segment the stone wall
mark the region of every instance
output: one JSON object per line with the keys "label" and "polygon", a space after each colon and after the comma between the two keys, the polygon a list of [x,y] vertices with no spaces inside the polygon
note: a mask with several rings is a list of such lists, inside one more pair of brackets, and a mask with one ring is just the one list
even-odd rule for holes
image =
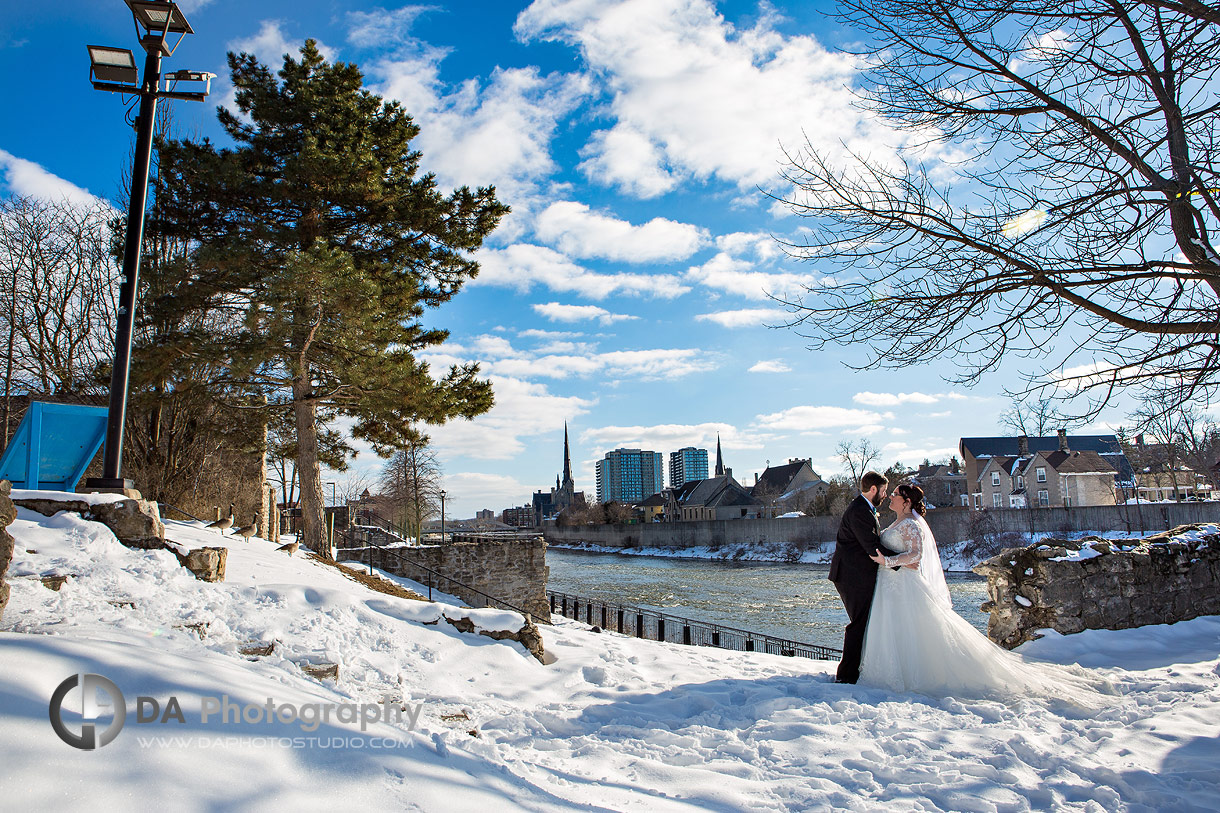
{"label": "stone wall", "polygon": [[13,556],[15,541],[6,529],[16,519],[16,509],[10,498],[11,484],[8,480],[0,480],[0,619],[2,619],[4,609],[9,601],[10,589],[4,578]]}
{"label": "stone wall", "polygon": [[[487,603],[483,597],[461,585],[467,585],[528,612],[536,620],[550,624],[550,613],[545,591],[549,573],[545,560],[546,544],[540,536],[531,539],[474,541],[438,546],[406,546],[387,549],[372,547],[373,567],[426,584],[431,580],[434,589],[457,596],[473,607],[483,607]],[[339,556],[367,563],[369,548],[339,550]],[[450,582],[429,573],[424,567],[455,581]],[[398,558],[391,551],[398,551],[408,562]]]}
{"label": "stone wall", "polygon": [[981,609],[990,612],[988,631],[994,641],[1009,648],[1038,637],[1036,630],[1050,628],[1066,635],[1088,629],[1121,629],[1186,620],[1204,615],[1220,614],[1220,525],[1188,525],[1144,539],[1063,541],[1049,540],[1043,544],[1008,550],[977,566],[974,571],[988,578],[989,601]]}
{"label": "stone wall", "polygon": [[[959,508],[941,508],[928,512],[927,521],[940,544],[958,543],[975,538],[982,526],[990,533],[1017,533],[1120,532],[1134,536],[1141,536],[1187,524],[1220,522],[1220,502],[1194,502],[1090,507],[974,510]],[[683,548],[740,543],[789,543],[803,545],[834,541],[840,517],[823,516],[780,519],[701,521],[560,527],[549,525],[543,529],[548,543],[561,545],[579,543],[629,548],[640,547]],[[882,523],[887,524],[894,516],[883,512]]]}

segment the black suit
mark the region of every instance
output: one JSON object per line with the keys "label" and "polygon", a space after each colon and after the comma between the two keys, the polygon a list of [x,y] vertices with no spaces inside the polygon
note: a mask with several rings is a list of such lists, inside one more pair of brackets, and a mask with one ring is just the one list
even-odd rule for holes
{"label": "black suit", "polygon": [[861,494],[850,503],[844,514],[837,534],[836,545],[829,572],[829,579],[834,582],[850,620],[844,632],[843,654],[837,672],[839,682],[854,683],[858,680],[861,654],[877,577],[878,565],[868,557],[878,551],[887,556],[897,554],[881,544],[879,521],[871,503]]}

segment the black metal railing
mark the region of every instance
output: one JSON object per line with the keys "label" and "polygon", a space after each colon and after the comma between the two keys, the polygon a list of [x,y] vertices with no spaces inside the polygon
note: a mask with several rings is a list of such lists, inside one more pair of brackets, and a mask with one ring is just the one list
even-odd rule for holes
{"label": "black metal railing", "polygon": [[842,654],[840,650],[830,647],[793,641],[755,632],[682,617],[629,605],[625,605],[548,590],[547,594],[551,613],[560,615],[611,631],[644,639],[749,652],[759,652],[820,660],[838,660]]}
{"label": "black metal railing", "polygon": [[373,551],[377,550],[417,569],[425,574],[425,578],[411,579],[427,586],[429,601],[433,600],[433,589],[446,593],[453,593],[455,587],[460,589],[465,593],[459,597],[472,606],[481,601],[481,608],[490,607],[514,611],[526,615],[533,615],[517,606],[439,572],[405,555],[397,547],[371,544],[360,546],[346,546],[342,548],[343,552],[350,557],[345,561],[361,561],[368,565],[370,575],[374,573]]}
{"label": "black metal railing", "polygon": [[210,523],[212,520],[206,520],[195,516],[177,507],[167,503],[158,503],[159,511],[162,517],[165,517],[167,510],[171,510],[198,522]]}

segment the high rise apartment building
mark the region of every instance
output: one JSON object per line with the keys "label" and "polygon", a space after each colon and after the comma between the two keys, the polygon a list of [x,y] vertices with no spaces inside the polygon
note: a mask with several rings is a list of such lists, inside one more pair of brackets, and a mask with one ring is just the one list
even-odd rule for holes
{"label": "high rise apartment building", "polygon": [[669,484],[671,488],[679,488],[686,483],[691,481],[708,479],[708,450],[691,447],[685,447],[669,454]]}
{"label": "high rise apartment building", "polygon": [[599,503],[614,501],[631,504],[639,503],[649,497],[662,491],[664,484],[663,457],[661,453],[646,450],[621,448],[607,453],[596,465],[597,483],[597,499]]}

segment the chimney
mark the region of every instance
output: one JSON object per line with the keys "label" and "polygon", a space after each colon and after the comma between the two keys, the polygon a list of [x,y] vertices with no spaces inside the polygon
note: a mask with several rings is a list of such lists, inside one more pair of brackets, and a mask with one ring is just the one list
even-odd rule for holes
{"label": "chimney", "polygon": [[1024,434],[1018,436],[1019,457],[1024,458],[1029,456],[1029,447],[1028,436]]}
{"label": "chimney", "polygon": [[1069,447],[1065,428],[1057,430],[1058,440],[1058,447],[1060,451],[1067,452],[1069,451]]}
{"label": "chimney", "polygon": [[1144,435],[1141,433],[1135,436],[1135,445],[1140,447],[1144,446]]}

